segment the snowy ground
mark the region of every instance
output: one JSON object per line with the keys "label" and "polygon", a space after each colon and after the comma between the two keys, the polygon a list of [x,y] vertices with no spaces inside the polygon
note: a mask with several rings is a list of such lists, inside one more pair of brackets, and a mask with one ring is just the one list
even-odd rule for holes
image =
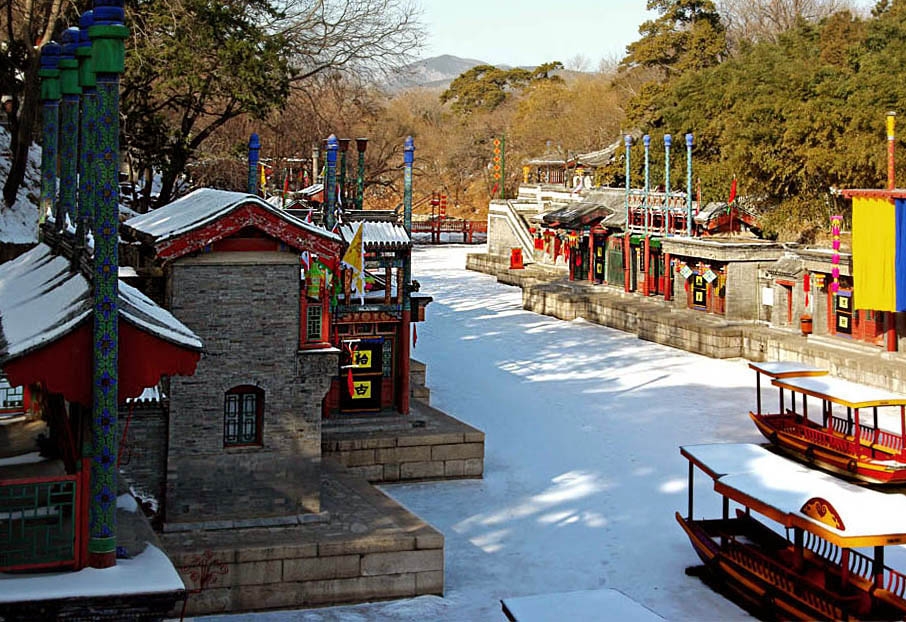
{"label": "snowy ground", "polygon": [[[465,255],[482,247],[449,246],[415,249],[414,271],[423,292],[434,296],[426,323],[420,324],[414,357],[426,361],[433,405],[487,432],[484,480],[386,486],[386,491],[446,535],[446,596],[366,605],[202,618],[208,622],[345,622],[445,620],[463,622],[503,620],[499,598],[614,587],[669,620],[749,620],[746,613],[683,571],[699,562],[673,514],[685,510],[687,464],[677,451],[680,444],[763,441],[746,415],[754,402],[754,374],[743,361],[719,361],[639,340],[635,336],[581,321],[566,322],[521,310],[521,290],[497,284],[492,277],[463,270]],[[720,516],[719,499],[703,476],[696,478],[696,515]]]}
{"label": "snowy ground", "polygon": [[[29,149],[29,160],[27,164],[24,182],[19,188],[16,201],[11,207],[6,207],[0,198],[0,242],[23,244],[37,241],[38,204],[40,199],[40,183],[41,179],[40,166],[41,148],[33,143]],[[10,134],[6,128],[0,127],[0,180],[5,183],[11,164],[11,156],[9,150]]]}

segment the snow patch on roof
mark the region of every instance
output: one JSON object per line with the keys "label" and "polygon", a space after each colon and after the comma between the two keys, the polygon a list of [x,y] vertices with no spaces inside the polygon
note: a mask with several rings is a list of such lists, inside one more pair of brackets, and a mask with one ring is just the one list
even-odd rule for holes
{"label": "snow patch on roof", "polygon": [[175,201],[155,210],[130,219],[123,224],[126,227],[151,238],[157,243],[174,238],[211,223],[245,204],[252,203],[299,227],[326,238],[338,240],[339,237],[323,228],[296,218],[272,205],[259,197],[247,193],[201,188]]}
{"label": "snow patch on roof", "polygon": [[[411,244],[410,238],[403,226],[384,221],[362,221],[364,243],[366,247],[403,247]],[[358,222],[340,225],[340,232],[344,242],[349,243],[358,229]]]}

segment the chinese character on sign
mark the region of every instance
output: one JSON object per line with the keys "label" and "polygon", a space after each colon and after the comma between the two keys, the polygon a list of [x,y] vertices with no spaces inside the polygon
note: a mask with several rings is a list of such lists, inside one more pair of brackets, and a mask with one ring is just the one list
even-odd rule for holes
{"label": "chinese character on sign", "polygon": [[353,383],[354,390],[354,394],[352,396],[353,399],[367,399],[371,397],[371,381],[361,381]]}

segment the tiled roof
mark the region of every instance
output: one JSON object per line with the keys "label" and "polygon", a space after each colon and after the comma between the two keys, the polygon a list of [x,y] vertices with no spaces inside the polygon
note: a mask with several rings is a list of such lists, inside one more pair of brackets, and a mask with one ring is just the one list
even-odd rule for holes
{"label": "tiled roof", "polygon": [[305,222],[294,217],[257,196],[244,193],[202,188],[195,191],[160,208],[127,220],[123,225],[126,230],[151,239],[155,244],[179,236],[206,225],[242,206],[251,203],[299,227],[326,238],[338,240],[336,235],[319,226]]}
{"label": "tiled roof", "polygon": [[[41,243],[16,259],[0,265],[0,363],[14,358],[52,342],[73,330],[92,313],[91,285],[79,270],[72,270],[70,260],[62,255],[54,254],[48,245]],[[122,319],[159,338],[192,349],[201,349],[202,343],[192,331],[138,290],[119,281],[119,312]]]}
{"label": "tiled roof", "polygon": [[[361,221],[364,227],[363,236],[366,249],[395,249],[409,247],[411,244],[411,240],[404,227],[395,223],[374,221]],[[341,224],[340,232],[344,241],[349,243],[357,231],[358,223]]]}

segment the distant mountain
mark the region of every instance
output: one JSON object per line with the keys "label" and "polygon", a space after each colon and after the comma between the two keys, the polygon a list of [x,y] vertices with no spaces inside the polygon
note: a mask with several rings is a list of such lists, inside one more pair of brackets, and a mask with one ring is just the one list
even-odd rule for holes
{"label": "distant mountain", "polygon": [[480,60],[463,58],[451,55],[442,55],[420,60],[403,67],[397,73],[387,84],[393,90],[401,90],[414,87],[439,88],[445,88],[457,77],[462,73],[473,67],[489,63]]}
{"label": "distant mountain", "polygon": [[[411,88],[446,89],[455,78],[475,66],[492,64],[485,61],[475,59],[463,58],[451,55],[441,55],[417,61],[403,67],[385,83],[391,91],[399,91]],[[511,65],[497,64],[496,67],[505,70],[513,69]],[[576,72],[566,71],[554,72],[565,77]],[[522,69],[533,70],[535,66],[518,66]]]}

